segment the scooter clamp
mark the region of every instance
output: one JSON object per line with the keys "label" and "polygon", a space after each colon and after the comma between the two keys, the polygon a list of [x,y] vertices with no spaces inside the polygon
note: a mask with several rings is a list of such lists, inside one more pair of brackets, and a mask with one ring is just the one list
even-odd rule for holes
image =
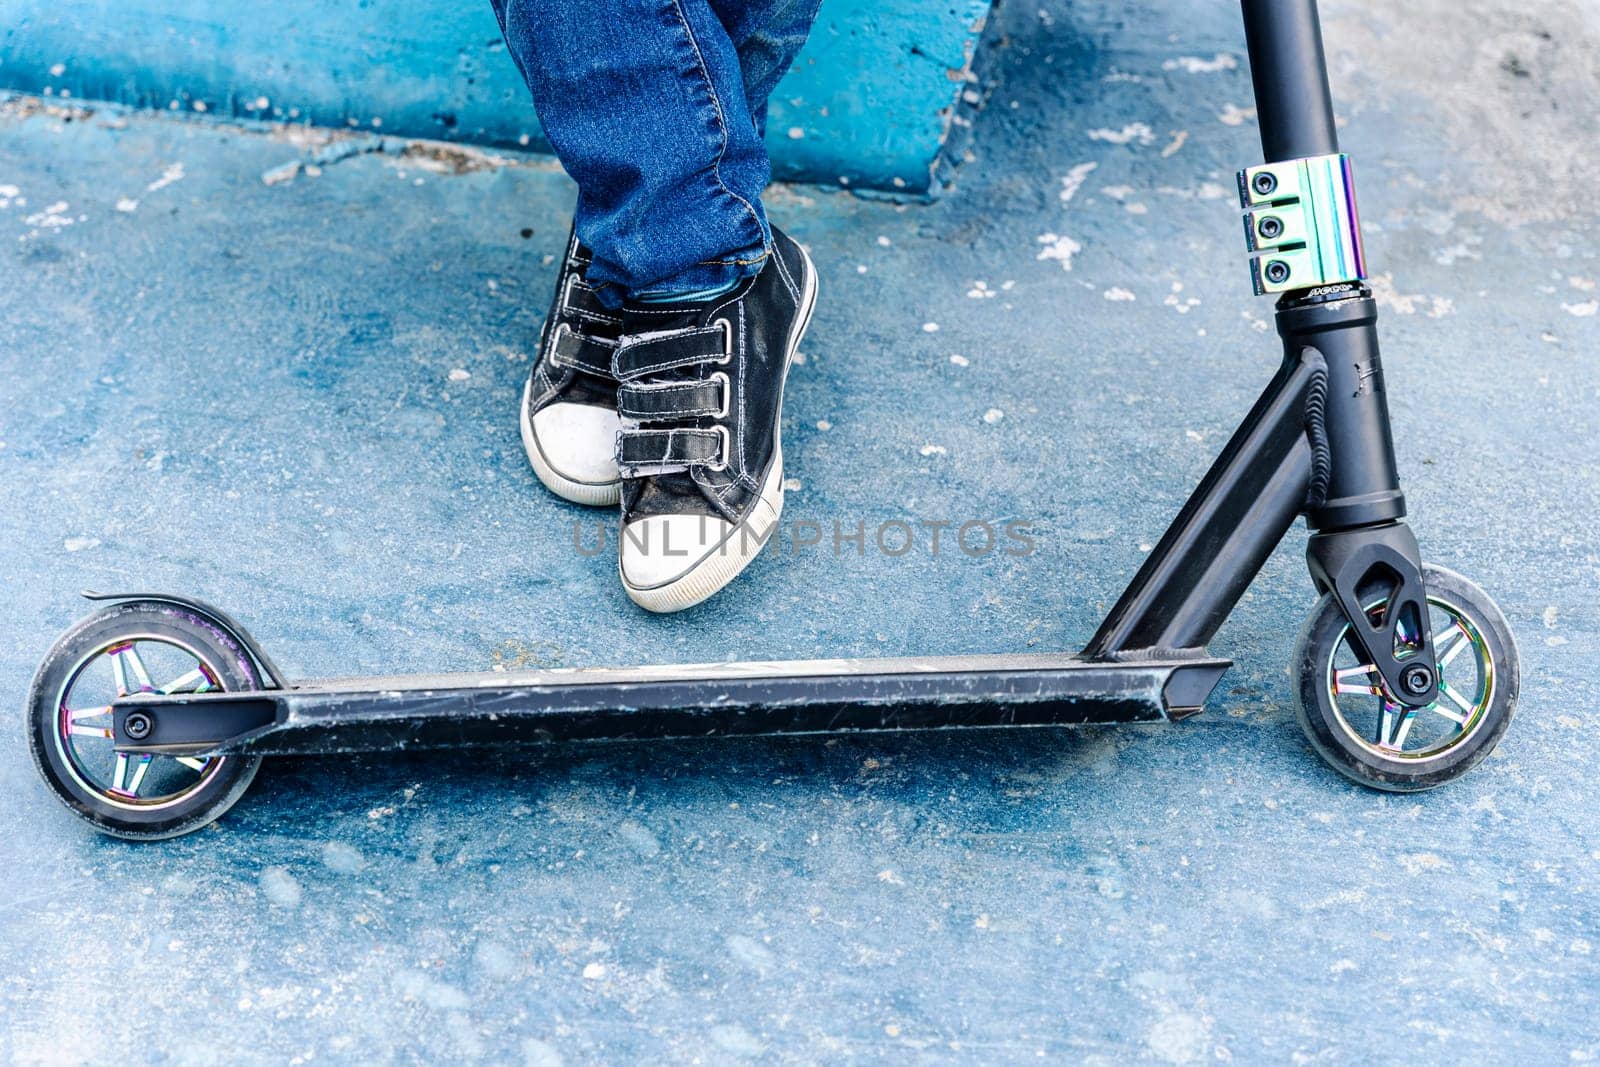
{"label": "scooter clamp", "polygon": [[1255,166],[1239,172],[1238,181],[1255,292],[1259,295],[1302,290],[1330,284],[1359,281],[1367,276],[1349,156],[1336,154]]}

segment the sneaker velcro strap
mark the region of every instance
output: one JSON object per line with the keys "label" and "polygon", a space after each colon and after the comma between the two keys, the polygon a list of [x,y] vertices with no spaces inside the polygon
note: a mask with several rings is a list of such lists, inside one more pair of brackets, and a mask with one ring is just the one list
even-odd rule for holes
{"label": "sneaker velcro strap", "polygon": [[700,417],[721,417],[726,415],[728,380],[726,375],[720,373],[705,381],[688,381],[653,384],[629,382],[622,385],[617,392],[618,415],[626,419],[644,422]]}
{"label": "sneaker velcro strap", "polygon": [[597,289],[587,284],[574,272],[568,276],[562,295],[561,305],[563,313],[591,321],[614,326],[620,325],[621,320],[619,314],[602,304],[597,295]]}
{"label": "sneaker velcro strap", "polygon": [[616,377],[623,381],[697,364],[711,362],[725,363],[732,357],[732,327],[726,319],[718,319],[711,326],[658,334],[648,334],[624,338],[616,351],[613,368]]}
{"label": "sneaker velcro strap", "polygon": [[618,465],[623,471],[668,466],[706,466],[721,468],[727,465],[728,434],[725,428],[707,429],[624,430],[618,435],[617,452]]}
{"label": "sneaker velcro strap", "polygon": [[564,323],[558,325],[552,344],[550,358],[552,363],[608,379],[612,379],[612,358],[616,347],[614,343],[577,333]]}

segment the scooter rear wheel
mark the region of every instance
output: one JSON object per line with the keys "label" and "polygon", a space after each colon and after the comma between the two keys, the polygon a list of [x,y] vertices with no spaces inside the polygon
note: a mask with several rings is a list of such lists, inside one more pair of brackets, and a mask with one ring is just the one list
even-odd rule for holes
{"label": "scooter rear wheel", "polygon": [[261,757],[179,757],[117,753],[112,738],[111,703],[138,694],[250,690],[263,688],[256,666],[231,635],[200,615],[177,606],[147,601],[116,603],[82,620],[57,639],[35,676],[29,698],[29,747],[42,777],[67,808],[108,835],[141,841],[168,838],[197,830],[224,814],[249,787]]}
{"label": "scooter rear wheel", "polygon": [[[1423,571],[1439,678],[1439,697],[1433,704],[1412,709],[1395,700],[1350,637],[1350,625],[1331,595],[1323,596],[1302,630],[1296,647],[1296,710],[1300,725],[1318,753],[1339,772],[1362,785],[1393,792],[1423,791],[1460,777],[1491,753],[1513,718],[1520,682],[1518,652],[1506,619],[1488,595],[1460,574],[1427,564]],[[1364,605],[1369,614],[1380,616],[1387,602],[1380,598]]]}

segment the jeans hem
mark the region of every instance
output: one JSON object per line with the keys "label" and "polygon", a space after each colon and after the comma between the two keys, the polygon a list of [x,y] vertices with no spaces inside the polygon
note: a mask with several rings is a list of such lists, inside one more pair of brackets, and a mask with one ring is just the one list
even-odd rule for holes
{"label": "jeans hem", "polygon": [[669,297],[679,293],[688,293],[728,285],[758,274],[770,257],[770,249],[763,249],[748,256],[737,256],[729,259],[704,261],[674,275],[648,285],[628,290],[628,299]]}

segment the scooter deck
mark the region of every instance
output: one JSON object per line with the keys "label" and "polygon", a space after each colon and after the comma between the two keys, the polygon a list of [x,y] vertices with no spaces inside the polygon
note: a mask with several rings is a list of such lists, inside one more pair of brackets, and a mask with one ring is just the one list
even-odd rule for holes
{"label": "scooter deck", "polygon": [[[133,696],[114,705],[113,726],[118,751],[170,754],[307,754],[453,747],[525,741],[594,741],[923,729],[1107,724],[1168,721],[1197,713],[1229,664],[1228,660],[1172,652],[1167,658],[1101,662],[1065,654],[997,655],[731,663],[351,678],[309,681],[253,692]],[[129,735],[127,718],[142,712],[138,738]]]}

